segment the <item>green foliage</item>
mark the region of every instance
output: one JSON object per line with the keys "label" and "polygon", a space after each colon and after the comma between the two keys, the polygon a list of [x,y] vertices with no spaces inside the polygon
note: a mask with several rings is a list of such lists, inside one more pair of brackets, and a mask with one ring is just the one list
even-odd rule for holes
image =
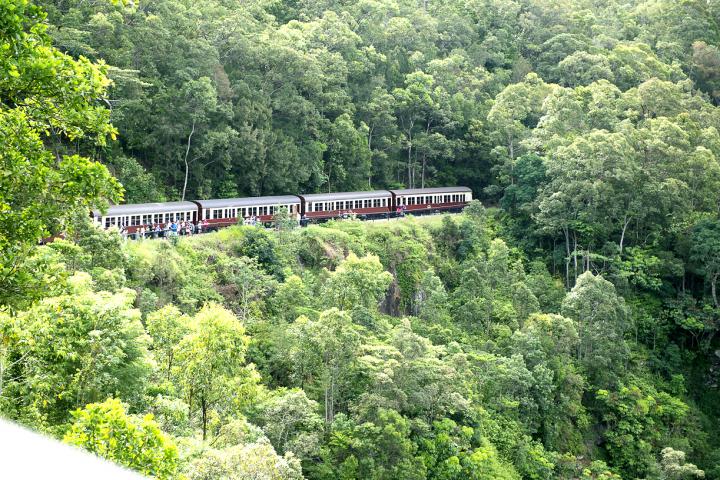
{"label": "green foliage", "polygon": [[51,46],[42,10],[26,0],[9,0],[0,4],[0,69],[5,73],[0,81],[0,181],[0,304],[7,305],[21,300],[27,289],[34,286],[23,271],[23,261],[41,238],[60,233],[66,221],[75,210],[101,205],[107,200],[119,200],[122,188],[101,164],[81,155],[64,151],[56,146],[63,140],[76,141],[85,140],[103,146],[108,136],[114,137],[117,131],[109,124],[109,111],[96,101],[104,96],[109,85],[104,64],[97,65],[84,58],[76,60]]}
{"label": "green foliage", "polygon": [[329,277],[323,286],[321,294],[327,305],[344,310],[350,310],[354,308],[366,308],[373,309],[377,307],[388,286],[392,280],[392,276],[387,272],[383,271],[382,265],[377,257],[370,256],[363,258],[359,258],[351,252],[348,257],[339,265],[335,271],[330,273]]}
{"label": "green foliage", "polygon": [[151,415],[147,415],[140,419],[128,416],[122,403],[116,399],[109,399],[101,403],[93,403],[73,412],[73,422],[63,439],[67,443],[78,446],[98,455],[157,479],[171,479],[176,478],[179,462],[177,447],[167,436],[163,434]]}
{"label": "green foliage", "polygon": [[[191,414],[199,411],[203,439],[206,439],[211,410],[231,401],[242,402],[247,400],[241,396],[252,392],[243,392],[243,385],[254,381],[253,370],[244,364],[244,355],[249,340],[245,334],[245,328],[232,313],[218,305],[205,305],[188,323],[188,332],[177,345],[176,359],[173,374],[190,410]],[[226,395],[228,386],[235,382],[240,384],[234,385],[238,398],[230,398]]]}
{"label": "green foliage", "polygon": [[61,296],[44,299],[29,310],[20,313],[10,321],[17,334],[9,338],[8,355],[12,365],[2,391],[5,400],[3,410],[5,416],[48,428],[63,424],[69,420],[69,412],[86,404],[116,395],[135,406],[141,404],[149,369],[147,351],[147,338],[140,320],[140,313],[132,308],[135,292],[123,290],[113,294],[106,292],[93,293],[90,289],[90,277],[84,273],[77,273],[71,280],[70,290]]}
{"label": "green foliage", "polygon": [[[607,448],[614,465],[618,466],[628,477],[634,478],[656,468],[656,452],[661,445],[677,444],[688,424],[688,405],[669,394],[656,391],[652,386],[633,384],[627,386],[621,385],[617,391],[598,390],[597,399],[601,406],[602,420],[607,429],[603,435],[608,444]],[[670,458],[664,459],[665,463],[682,463],[683,459],[671,454]],[[666,466],[667,471],[677,467],[670,467]]]}
{"label": "green foliage", "polygon": [[628,349],[624,336],[628,326],[628,311],[623,299],[617,296],[614,286],[602,278],[587,271],[578,278],[576,285],[568,294],[562,304],[562,314],[577,321],[579,341],[576,353],[577,359],[584,367],[592,384],[600,387],[614,383],[627,364]]}
{"label": "green foliage", "polygon": [[[0,259],[0,412],[56,435],[92,428],[105,439],[115,428],[155,445],[136,469],[161,476],[196,478],[546,479],[689,478],[718,476],[718,383],[717,219],[720,193],[719,39],[720,3],[711,1],[382,0],[353,2],[170,0],[137,3],[40,0],[48,15],[23,0],[0,3]],[[120,186],[97,159],[125,185],[129,202],[459,184],[471,186],[476,198],[461,215],[374,223],[340,221],[299,229],[280,211],[275,230],[236,226],[211,235],[129,243],[88,223],[87,209],[119,200]],[[71,411],[109,398],[126,402],[131,412],[153,412],[159,425],[128,417],[115,400],[86,408],[70,428]],[[164,458],[158,427],[175,436],[179,454]],[[98,445],[124,456],[129,446],[109,437]],[[67,238],[38,250],[37,239],[62,231]]]}

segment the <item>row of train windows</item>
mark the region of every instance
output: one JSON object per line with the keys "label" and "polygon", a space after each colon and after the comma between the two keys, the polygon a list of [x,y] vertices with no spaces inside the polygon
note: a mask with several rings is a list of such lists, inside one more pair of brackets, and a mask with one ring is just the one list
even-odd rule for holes
{"label": "row of train windows", "polygon": [[186,212],[176,212],[155,214],[108,217],[104,217],[104,224],[105,228],[112,226],[135,226],[152,224],[157,223],[168,223],[174,221],[196,221],[196,211],[188,211]]}
{"label": "row of train windows", "polygon": [[450,195],[419,196],[413,197],[398,197],[398,205],[422,205],[444,203],[457,203],[464,202],[466,198],[465,194],[454,194]]}
{"label": "row of train windows", "polygon": [[[281,206],[260,206],[258,207],[235,208],[219,209],[206,209],[204,213],[204,219],[243,218],[253,216],[274,215]],[[289,213],[293,214],[298,212],[300,206],[294,205],[282,206],[288,209]]]}
{"label": "row of train windows", "polygon": [[354,200],[347,201],[325,202],[315,202],[311,211],[319,212],[323,211],[348,210],[366,208],[380,208],[389,206],[389,199],[385,198],[378,199]]}

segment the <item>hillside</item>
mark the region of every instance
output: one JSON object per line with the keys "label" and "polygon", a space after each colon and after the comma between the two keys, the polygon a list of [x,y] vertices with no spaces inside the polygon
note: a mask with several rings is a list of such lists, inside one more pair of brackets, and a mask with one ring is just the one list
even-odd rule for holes
{"label": "hillside", "polygon": [[[590,0],[350,1],[258,0],[46,1],[0,0],[0,332],[0,415],[159,479],[478,479],[637,480],[720,479],[720,107],[720,3],[716,0]],[[299,228],[289,219],[273,230],[243,226],[177,240],[131,241],[90,224],[87,211],[114,203],[431,186],[468,185],[476,199],[460,214],[374,223],[349,220]]]}
{"label": "hillside", "polygon": [[[102,453],[101,444],[140,421],[126,415],[154,414],[142,421],[137,440],[125,440],[104,455],[160,478],[247,478],[255,470],[270,478],[508,478],[692,478],[696,462],[710,478],[717,478],[717,389],[708,389],[706,353],[713,336],[679,321],[684,304],[619,288],[592,272],[583,273],[569,292],[542,264],[501,238],[502,224],[476,202],[463,214],[377,223],[350,221],[272,232],[256,227],[237,227],[173,242],[165,240],[126,241],[80,221],[71,240],[59,240],[39,250],[31,260],[54,272],[52,290],[40,301],[2,322],[8,343],[4,354],[13,363],[0,400],[5,416],[66,436],[65,440]],[[146,442],[141,459],[129,455],[136,442]]]}

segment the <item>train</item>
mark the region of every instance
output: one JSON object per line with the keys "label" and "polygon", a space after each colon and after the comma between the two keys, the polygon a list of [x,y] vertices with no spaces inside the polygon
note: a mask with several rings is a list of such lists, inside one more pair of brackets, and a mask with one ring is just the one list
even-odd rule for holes
{"label": "train", "polygon": [[172,222],[187,221],[195,223],[202,221],[209,230],[236,224],[243,219],[254,218],[257,223],[273,224],[275,214],[282,208],[302,224],[321,222],[350,215],[363,219],[388,218],[406,213],[423,214],[433,212],[459,211],[472,200],[472,192],[470,188],[459,186],[410,189],[326,193],[183,201],[135,204],[111,205],[104,213],[98,210],[92,212],[93,221],[105,228],[124,227],[127,233],[135,233],[140,226],[158,224],[164,226]]}

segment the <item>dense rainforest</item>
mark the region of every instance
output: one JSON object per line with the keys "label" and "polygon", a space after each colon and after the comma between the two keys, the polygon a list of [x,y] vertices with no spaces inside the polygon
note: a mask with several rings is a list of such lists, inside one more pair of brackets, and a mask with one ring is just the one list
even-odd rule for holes
{"label": "dense rainforest", "polygon": [[[444,0],[140,0],[0,0],[0,415],[159,479],[491,479],[626,480],[720,479],[720,74],[720,3],[716,0]],[[89,222],[87,209],[123,201],[131,202],[458,184],[470,186],[478,198],[460,214],[374,223],[345,220],[302,228],[283,220],[272,229],[242,226],[184,239],[128,241]],[[37,240],[62,233],[64,237],[41,247]]]}

